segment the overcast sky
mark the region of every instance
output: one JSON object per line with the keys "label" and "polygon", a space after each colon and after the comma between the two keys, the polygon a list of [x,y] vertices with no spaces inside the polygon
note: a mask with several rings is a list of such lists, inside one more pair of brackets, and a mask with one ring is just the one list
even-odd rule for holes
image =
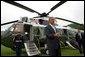
{"label": "overcast sky", "polygon": [[[62,18],[76,22],[82,24],[84,24],[84,1],[68,1],[62,5],[61,6],[50,13],[49,16],[59,17]],[[22,17],[27,16],[29,18],[33,17],[38,16],[36,13],[32,13],[23,9],[17,7],[13,5],[6,3],[2,1],[1,2],[1,23],[5,23],[11,21],[18,20]],[[45,13],[49,12],[52,7],[60,1],[15,1],[30,8],[40,13],[47,12]],[[69,22],[62,21],[58,20],[58,24],[64,26],[70,24]],[[3,26],[1,26],[1,30],[4,30],[8,28],[8,26],[9,28],[11,24]]]}

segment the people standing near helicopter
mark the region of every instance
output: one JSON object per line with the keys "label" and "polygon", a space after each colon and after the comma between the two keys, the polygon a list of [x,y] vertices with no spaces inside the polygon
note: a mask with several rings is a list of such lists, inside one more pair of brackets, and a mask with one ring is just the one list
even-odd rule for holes
{"label": "people standing near helicopter", "polygon": [[47,41],[47,48],[49,52],[49,55],[52,56],[61,56],[60,41],[59,40],[60,37],[59,36],[58,30],[56,30],[55,25],[55,18],[54,17],[50,17],[49,19],[49,23],[45,28],[46,37]]}
{"label": "people standing near helicopter", "polygon": [[85,49],[84,44],[85,39],[84,36],[84,32],[81,33],[82,37],[82,42],[83,52],[84,54],[84,47]]}
{"label": "people standing near helicopter", "polygon": [[82,53],[82,36],[80,30],[78,29],[77,31],[79,32],[77,32],[75,37],[77,42],[79,46],[79,52]]}
{"label": "people standing near helicopter", "polygon": [[14,38],[13,40],[13,44],[16,52],[16,56],[21,56],[22,49],[23,43],[23,36],[19,33],[17,33]]}

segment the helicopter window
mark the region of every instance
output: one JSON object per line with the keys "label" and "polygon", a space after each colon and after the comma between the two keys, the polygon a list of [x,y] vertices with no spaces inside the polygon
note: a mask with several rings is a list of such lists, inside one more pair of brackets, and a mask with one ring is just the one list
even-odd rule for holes
{"label": "helicopter window", "polygon": [[47,23],[47,20],[44,20],[40,19],[38,20],[39,24],[43,25],[47,25],[48,21]]}
{"label": "helicopter window", "polygon": [[39,19],[39,24],[43,24],[43,20],[41,19]]}
{"label": "helicopter window", "polygon": [[29,17],[22,17],[22,21],[27,22],[28,18]]}

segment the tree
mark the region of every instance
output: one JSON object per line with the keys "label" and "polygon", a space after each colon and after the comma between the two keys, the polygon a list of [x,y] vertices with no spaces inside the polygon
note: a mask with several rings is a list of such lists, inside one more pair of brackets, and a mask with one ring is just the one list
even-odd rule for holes
{"label": "tree", "polygon": [[79,25],[77,24],[69,24],[71,25],[67,25],[69,26],[76,29],[84,30],[84,24]]}

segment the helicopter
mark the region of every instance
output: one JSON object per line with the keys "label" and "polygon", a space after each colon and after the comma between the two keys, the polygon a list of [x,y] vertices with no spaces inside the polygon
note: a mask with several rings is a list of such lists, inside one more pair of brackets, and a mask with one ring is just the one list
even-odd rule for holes
{"label": "helicopter", "polygon": [[[27,33],[28,34],[28,38],[26,39],[27,41],[29,37],[30,41],[35,41],[33,40],[37,39],[39,43],[39,38],[42,40],[42,43],[46,37],[44,33],[44,29],[46,26],[48,22],[46,21],[49,19],[49,15],[48,17],[49,13],[50,13],[54,10],[62,5],[68,1],[60,1],[59,3],[52,7],[48,13],[44,13],[46,12],[42,13],[42,14],[34,10],[23,5],[13,1],[3,1],[10,4],[11,4],[20,8],[24,9],[33,13],[38,13],[36,14],[40,15],[32,18],[27,19],[29,18],[25,17],[24,17],[20,20],[17,20],[9,22],[2,24],[1,25],[1,26],[9,24],[14,23],[19,24],[19,21],[21,21],[21,22],[24,26],[23,25],[24,31],[23,33],[26,34]],[[14,36],[10,36],[13,34],[13,28],[14,30],[13,26],[14,25],[16,24],[13,24],[12,26],[8,28],[2,36],[2,37],[1,41],[2,39],[1,44],[3,44],[5,46],[10,48],[14,50],[12,46],[13,45],[12,41],[12,37]],[[82,24],[79,24],[79,23],[64,19],[64,18],[55,17],[55,19],[63,20],[66,21],[80,25]],[[58,27],[56,24],[56,28],[62,30],[62,29],[71,30],[69,28],[65,27]],[[42,44],[38,43],[36,45],[33,43],[35,46],[35,47],[39,46],[40,48],[40,45]],[[75,46],[72,46],[71,43],[70,45],[68,41],[67,44],[68,44],[73,48],[75,49]],[[24,44],[26,49],[27,45],[27,44],[31,43],[29,42],[30,43],[24,42],[26,43]],[[3,43],[6,41],[8,40],[8,45],[7,43]],[[30,56],[34,54],[30,54],[28,52],[28,55],[30,55]],[[36,48],[38,51],[40,53],[38,49],[38,48]],[[40,31],[40,35],[39,33]],[[26,50],[28,50],[27,48]],[[12,43],[9,43],[10,42]]]}

